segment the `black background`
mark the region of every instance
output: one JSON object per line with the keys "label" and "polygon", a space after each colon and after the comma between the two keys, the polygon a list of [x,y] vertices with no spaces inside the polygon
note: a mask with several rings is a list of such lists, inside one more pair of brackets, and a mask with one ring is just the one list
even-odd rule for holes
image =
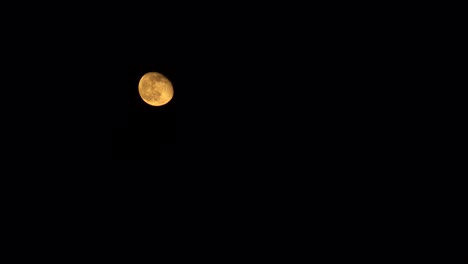
{"label": "black background", "polygon": [[[179,225],[177,230],[200,230],[198,222],[208,225],[233,226],[225,220],[236,214],[246,227],[244,239],[261,226],[271,236],[280,224],[266,225],[273,219],[293,221],[292,228],[299,221],[306,221],[305,226],[313,226],[306,216],[312,211],[321,224],[315,225],[330,239],[328,230],[360,232],[346,237],[362,237],[361,227],[369,228],[368,222],[360,220],[380,210],[383,219],[394,211],[398,217],[402,206],[414,211],[402,197],[411,197],[414,189],[406,180],[395,179],[395,175],[407,176],[401,166],[413,162],[412,151],[398,139],[408,136],[408,125],[418,119],[401,113],[412,99],[401,79],[415,73],[410,61],[401,59],[400,49],[407,49],[407,39],[392,38],[385,23],[374,23],[383,13],[379,10],[361,16],[344,7],[311,8],[277,6],[276,11],[248,6],[189,6],[185,3],[180,6],[147,7],[134,5],[114,6],[100,10],[89,7],[84,11],[60,12],[48,19],[39,19],[27,24],[23,30],[16,28],[6,37],[2,52],[5,83],[2,90],[3,165],[11,165],[12,169],[4,169],[8,179],[19,181],[18,191],[28,204],[37,200],[37,208],[52,204],[51,210],[61,213],[57,208],[70,208],[71,215],[76,215],[75,208],[79,206],[93,219],[90,208],[102,216],[102,225],[115,235],[115,229],[108,224],[116,219],[148,220],[152,225],[158,221]],[[174,85],[174,99],[165,106],[157,108],[146,105],[138,96],[138,82],[142,75],[152,70],[167,75]],[[387,230],[385,220],[374,220],[378,229]],[[370,228],[369,234],[383,239]],[[47,192],[50,201],[41,201]],[[296,230],[288,233],[302,234],[303,230]]]}

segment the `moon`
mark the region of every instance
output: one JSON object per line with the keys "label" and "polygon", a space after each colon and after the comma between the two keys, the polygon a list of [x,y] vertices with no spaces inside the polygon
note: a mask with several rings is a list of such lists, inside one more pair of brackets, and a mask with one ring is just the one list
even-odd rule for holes
{"label": "moon", "polygon": [[139,93],[144,102],[150,105],[155,106],[161,106],[167,104],[173,97],[174,92],[172,84],[165,76],[160,73],[156,72],[148,72],[141,77],[138,88],[139,89]]}

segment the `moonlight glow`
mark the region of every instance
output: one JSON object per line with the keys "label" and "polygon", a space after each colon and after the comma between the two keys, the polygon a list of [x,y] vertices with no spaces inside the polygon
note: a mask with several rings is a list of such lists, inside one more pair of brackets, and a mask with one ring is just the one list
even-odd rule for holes
{"label": "moonlight glow", "polygon": [[144,102],[150,105],[155,106],[161,106],[166,104],[172,99],[174,92],[173,87],[170,81],[163,75],[159,73],[155,72],[149,72],[141,77],[138,88],[139,88],[139,93]]}

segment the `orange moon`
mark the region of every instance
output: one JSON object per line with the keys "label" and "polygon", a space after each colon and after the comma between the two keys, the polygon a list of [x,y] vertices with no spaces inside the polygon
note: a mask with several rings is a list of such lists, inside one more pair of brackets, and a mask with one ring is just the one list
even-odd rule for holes
{"label": "orange moon", "polygon": [[171,81],[163,75],[159,73],[155,72],[148,72],[142,76],[139,82],[139,93],[144,102],[150,105],[155,106],[161,106],[167,104],[172,99],[174,94],[174,90]]}

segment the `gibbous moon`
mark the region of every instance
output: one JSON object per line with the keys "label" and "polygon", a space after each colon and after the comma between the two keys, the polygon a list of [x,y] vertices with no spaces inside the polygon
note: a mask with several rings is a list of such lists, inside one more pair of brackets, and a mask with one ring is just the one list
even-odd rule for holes
{"label": "gibbous moon", "polygon": [[155,72],[148,72],[142,76],[139,82],[139,93],[144,102],[150,105],[155,106],[161,106],[166,104],[172,99],[174,92],[173,87],[170,81],[163,75],[159,73]]}

